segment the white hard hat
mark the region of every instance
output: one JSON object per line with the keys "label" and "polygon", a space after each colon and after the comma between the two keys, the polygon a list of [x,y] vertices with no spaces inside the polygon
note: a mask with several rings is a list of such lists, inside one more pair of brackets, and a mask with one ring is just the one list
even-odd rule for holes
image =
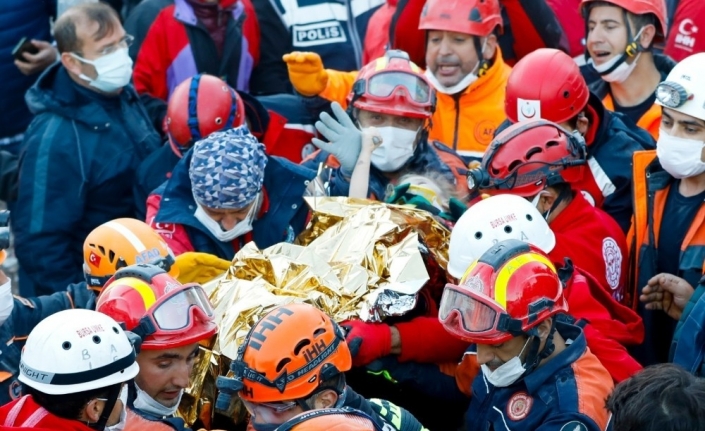
{"label": "white hard hat", "polygon": [[656,102],[657,104],[698,119],[705,120],[705,53],[699,53],[690,56],[684,59],[675,65],[664,82],[660,83],[656,91]]}
{"label": "white hard hat", "polygon": [[136,361],[136,353],[128,337],[118,323],[110,317],[96,311],[79,309],[63,310],[41,321],[28,336],[21,358],[19,380],[24,384],[49,395],[70,394],[107,387],[133,379],[138,373],[139,367]]}
{"label": "white hard hat", "polygon": [[545,220],[534,205],[526,199],[515,195],[505,194],[494,196],[481,200],[469,208],[460,218],[453,228],[450,238],[448,272],[451,276],[461,279],[469,266],[496,243],[508,239],[517,239],[536,246],[546,253],[550,252],[555,246],[555,236]]}

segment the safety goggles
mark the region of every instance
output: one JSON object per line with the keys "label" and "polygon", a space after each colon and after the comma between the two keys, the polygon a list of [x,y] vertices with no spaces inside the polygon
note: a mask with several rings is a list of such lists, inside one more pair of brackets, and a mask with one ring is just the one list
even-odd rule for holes
{"label": "safety goggles", "polygon": [[354,91],[359,95],[364,95],[369,98],[376,98],[382,100],[390,100],[397,88],[401,88],[405,91],[410,102],[421,106],[425,106],[431,103],[432,92],[428,83],[417,75],[403,72],[383,72],[373,76],[368,80],[360,80],[356,82]]}
{"label": "safety goggles", "polygon": [[[481,293],[471,285],[463,287],[452,284],[446,284],[438,313],[438,317],[446,327],[454,328],[460,334],[472,338],[480,338],[493,335],[500,331],[512,334],[518,334],[522,332],[521,321],[512,319],[502,307],[494,300]],[[465,281],[472,283],[474,276]]]}
{"label": "safety goggles", "polygon": [[281,416],[282,414],[291,410],[298,405],[295,401],[272,403],[254,403],[243,399],[242,401],[250,415],[256,418],[258,423],[278,423],[282,422]]}
{"label": "safety goggles", "polygon": [[[184,285],[185,288],[174,295],[165,297],[162,301],[151,308],[151,312],[142,318],[136,331],[143,339],[159,330],[164,331],[175,331],[183,329],[189,326],[192,322],[192,317],[195,312],[199,312],[209,318],[214,317],[214,312],[206,294],[201,286],[197,284]],[[165,288],[168,292],[169,287]]]}
{"label": "safety goggles", "polygon": [[689,100],[693,99],[693,94],[688,92],[681,84],[669,81],[665,81],[658,85],[655,95],[657,100],[664,106],[675,109],[684,105]]}

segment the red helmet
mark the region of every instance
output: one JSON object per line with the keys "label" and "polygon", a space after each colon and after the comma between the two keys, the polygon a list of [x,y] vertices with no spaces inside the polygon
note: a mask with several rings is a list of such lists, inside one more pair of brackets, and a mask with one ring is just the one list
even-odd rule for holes
{"label": "red helmet", "polygon": [[223,81],[215,76],[198,74],[184,81],[175,88],[169,100],[166,118],[166,124],[170,143],[174,151],[179,157],[197,141],[209,135],[214,132],[241,126],[245,121],[245,108],[242,100],[237,93]]}
{"label": "red helmet", "polygon": [[491,34],[496,27],[502,28],[503,23],[500,10],[499,0],[428,0],[423,10],[420,18],[419,29],[424,30],[434,30],[449,31],[483,37]]}
{"label": "red helmet", "polygon": [[397,50],[389,50],[385,55],[367,64],[361,69],[353,86],[353,90],[348,96],[348,105],[360,109],[378,113],[425,119],[431,117],[435,109],[435,91],[419,67],[410,61],[408,56],[405,52]]}
{"label": "red helmet", "polygon": [[607,2],[623,9],[635,15],[653,14],[656,18],[658,22],[656,26],[657,36],[661,39],[665,38],[668,29],[667,22],[667,8],[665,0],[582,0],[580,6],[584,18],[587,19],[589,14],[589,10],[593,3],[597,4]]}
{"label": "red helmet", "polygon": [[195,343],[209,338],[215,334],[217,330],[212,307],[207,296],[200,285],[193,283],[183,285],[156,265],[140,264],[119,269],[106,284],[97,300],[96,310],[111,317],[142,338],[141,348],[150,350],[175,348]]}
{"label": "red helmet", "polygon": [[[508,193],[526,197],[534,196],[549,186],[566,182],[572,184],[581,180],[587,157],[585,143],[563,128],[554,123],[544,120],[537,120],[517,123],[504,130],[492,141],[483,158],[480,170],[486,177],[484,181],[479,181],[478,188],[491,192]],[[474,175],[473,170],[468,175]]]}
{"label": "red helmet", "polygon": [[575,61],[565,53],[556,49],[542,48],[534,51],[523,58],[514,66],[509,77],[506,89],[505,112],[508,118],[514,123],[526,120],[543,118],[556,123],[560,123],[570,120],[580,113],[587,105],[590,93],[587,85]]}
{"label": "red helmet", "polygon": [[439,318],[446,330],[460,339],[473,343],[486,344],[496,344],[505,342],[514,337],[523,334],[531,334],[531,330],[549,317],[561,312],[567,312],[568,306],[563,294],[563,286],[554,266],[546,254],[536,247],[522,241],[512,239],[498,242],[469,267],[458,285],[447,284],[443,293],[439,309]]}

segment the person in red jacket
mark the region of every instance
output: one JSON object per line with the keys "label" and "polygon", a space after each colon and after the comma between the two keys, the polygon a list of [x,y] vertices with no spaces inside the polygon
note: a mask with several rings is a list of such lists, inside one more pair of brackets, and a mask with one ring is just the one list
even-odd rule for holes
{"label": "person in red jacket", "polygon": [[669,10],[669,23],[671,23],[664,53],[673,59],[678,62],[693,54],[705,51],[705,2],[698,0],[671,0],[668,2]]}
{"label": "person in red jacket", "polygon": [[498,135],[488,149],[479,168],[467,172],[470,187],[488,194],[515,194],[526,198],[535,204],[557,237],[553,256],[570,257],[575,264],[596,278],[607,292],[617,301],[623,301],[627,270],[627,249],[625,236],[617,222],[604,212],[592,206],[575,186],[583,178],[587,156],[586,146],[582,137],[546,120],[520,122],[511,126]]}
{"label": "person in red jacket", "polygon": [[148,94],[152,97],[167,101],[177,85],[197,73],[206,73],[217,76],[222,76],[229,85],[239,91],[248,91],[251,73],[259,57],[259,25],[250,0],[145,0],[132,12],[126,23],[126,27],[130,33],[136,36],[136,43],[130,52],[135,61],[133,78],[136,90],[141,94]]}
{"label": "person in red jacket", "polygon": [[0,430],[19,429],[58,430],[67,431],[122,430],[126,422],[127,382],[135,377],[139,371],[135,349],[128,335],[114,319],[94,310],[72,309],[59,312],[41,321],[29,335],[22,353],[19,379],[23,384],[28,394],[0,407]]}

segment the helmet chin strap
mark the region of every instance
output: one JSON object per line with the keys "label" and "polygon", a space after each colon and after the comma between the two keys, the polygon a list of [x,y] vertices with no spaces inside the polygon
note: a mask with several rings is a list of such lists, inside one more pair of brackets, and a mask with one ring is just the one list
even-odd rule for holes
{"label": "helmet chin strap", "polygon": [[[118,384],[109,390],[105,403],[104,408],[98,421],[92,424],[88,424],[89,427],[96,430],[103,431],[105,428],[118,398],[119,398],[122,386]],[[123,406],[123,408],[127,408],[127,406]]]}
{"label": "helmet chin strap", "polygon": [[540,352],[539,350],[541,342],[537,329],[534,327],[527,333],[532,339],[530,348],[526,358],[525,365],[526,372],[524,373],[524,377],[537,368],[542,360],[550,356],[555,351],[555,345],[553,342],[553,338],[556,328],[555,324],[556,320],[552,319],[551,327],[547,336],[544,347]]}

